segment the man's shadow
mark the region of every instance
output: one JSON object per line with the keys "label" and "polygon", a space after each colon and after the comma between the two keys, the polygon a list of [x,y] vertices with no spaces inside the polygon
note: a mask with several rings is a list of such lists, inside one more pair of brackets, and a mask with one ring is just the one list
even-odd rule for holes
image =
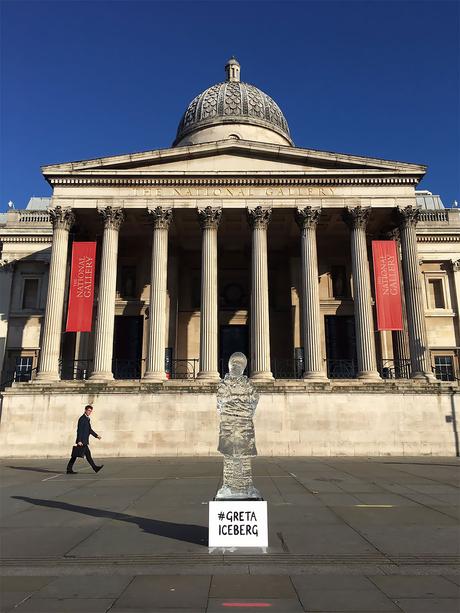
{"label": "man's shadow", "polygon": [[29,471],[43,473],[64,474],[64,471],[46,469],[33,467],[23,466],[18,466],[8,465],[7,468],[9,468],[17,470]]}
{"label": "man's shadow", "polygon": [[136,524],[146,533],[153,534],[177,540],[191,543],[207,547],[208,543],[208,531],[206,527],[192,524],[182,524],[140,517],[127,514],[71,504],[65,502],[53,500],[37,499],[24,496],[12,496],[13,499],[21,500],[34,505],[74,512],[94,517],[111,519]]}

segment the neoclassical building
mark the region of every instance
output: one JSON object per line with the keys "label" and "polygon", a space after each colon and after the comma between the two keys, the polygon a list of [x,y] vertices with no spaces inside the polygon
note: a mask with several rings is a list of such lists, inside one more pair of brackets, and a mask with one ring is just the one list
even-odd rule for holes
{"label": "neoclassical building", "polygon": [[[73,423],[86,402],[94,403],[103,437],[100,455],[216,454],[215,388],[234,350],[248,355],[248,373],[262,394],[256,421],[260,454],[455,454],[458,450],[455,408],[458,404],[460,275],[460,219],[458,209],[444,209],[438,196],[415,190],[426,171],[426,166],[295,147],[286,119],[273,99],[256,87],[240,81],[240,64],[232,58],[226,65],[226,80],[203,91],[187,106],[171,148],[47,166],[41,170],[53,189],[52,199],[32,199],[27,210],[11,210],[0,218],[1,288],[0,355],[3,381],[0,450],[4,456],[41,455],[44,440],[51,456],[66,455],[73,436]],[[403,299],[403,330],[377,331],[371,245],[372,240],[396,240]],[[96,243],[95,297],[90,332],[66,332],[72,244],[80,241]]]}

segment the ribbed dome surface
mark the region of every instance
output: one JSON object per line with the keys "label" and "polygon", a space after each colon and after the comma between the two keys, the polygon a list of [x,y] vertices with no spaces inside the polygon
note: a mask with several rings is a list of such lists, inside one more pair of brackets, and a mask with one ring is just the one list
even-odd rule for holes
{"label": "ribbed dome surface", "polygon": [[292,144],[288,124],[282,112],[273,99],[255,86],[243,82],[227,80],[210,87],[194,98],[186,110],[179,124],[174,145],[185,136],[193,132],[209,126],[226,123],[247,124],[265,127],[280,134]]}

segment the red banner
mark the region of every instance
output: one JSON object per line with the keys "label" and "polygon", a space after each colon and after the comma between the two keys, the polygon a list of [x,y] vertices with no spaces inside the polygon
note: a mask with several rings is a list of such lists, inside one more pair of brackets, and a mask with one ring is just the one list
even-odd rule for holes
{"label": "red banner", "polygon": [[395,241],[388,240],[386,241],[372,241],[375,289],[377,313],[378,330],[403,330],[402,315],[401,288],[398,261],[398,255],[397,246]]}
{"label": "red banner", "polygon": [[72,249],[72,263],[71,270],[70,291],[67,318],[66,332],[87,332],[91,331],[93,306],[96,254],[96,242],[74,242]]}

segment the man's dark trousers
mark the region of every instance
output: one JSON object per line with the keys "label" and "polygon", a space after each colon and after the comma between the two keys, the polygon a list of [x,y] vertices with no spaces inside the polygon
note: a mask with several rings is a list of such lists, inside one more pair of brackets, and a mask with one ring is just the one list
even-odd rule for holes
{"label": "man's dark trousers", "polygon": [[[83,445],[84,454],[88,462],[95,472],[97,467],[92,458],[90,450],[88,445]],[[77,448],[76,446],[72,448],[72,454],[66,469],[68,472],[72,470],[75,462],[78,457],[77,452]]]}

